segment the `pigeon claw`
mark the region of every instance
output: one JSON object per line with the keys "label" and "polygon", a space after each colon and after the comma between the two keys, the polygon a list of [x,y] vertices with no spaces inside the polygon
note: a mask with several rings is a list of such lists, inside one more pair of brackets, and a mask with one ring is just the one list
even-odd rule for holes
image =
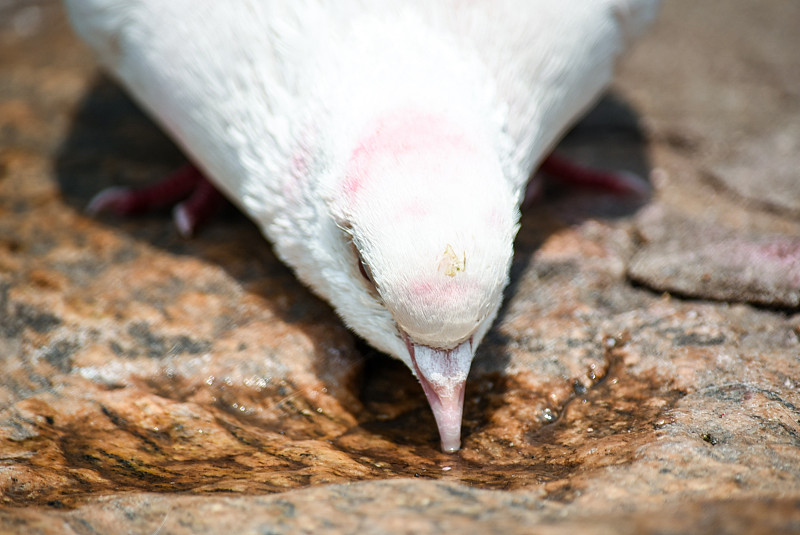
{"label": "pigeon claw", "polygon": [[120,216],[131,216],[173,206],[173,219],[180,233],[185,237],[191,236],[202,223],[211,218],[224,202],[223,196],[201,173],[194,165],[187,164],[158,182],[142,188],[113,187],[103,190],[92,199],[87,207],[87,212],[91,215],[107,212],[115,213]]}
{"label": "pigeon claw", "polygon": [[612,171],[597,169],[580,165],[562,156],[552,153],[541,163],[540,170],[564,184],[599,189],[615,195],[645,199],[651,194],[652,188],[648,182],[634,173],[623,171]]}

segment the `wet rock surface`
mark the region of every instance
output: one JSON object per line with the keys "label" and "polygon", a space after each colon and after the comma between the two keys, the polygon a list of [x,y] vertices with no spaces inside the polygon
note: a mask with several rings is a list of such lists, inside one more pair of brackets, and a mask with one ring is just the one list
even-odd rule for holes
{"label": "wet rock surface", "polygon": [[85,49],[71,36],[58,3],[43,0],[0,4],[0,528],[21,533],[415,532],[464,532],[619,533],[660,532],[787,533],[800,531],[800,316],[798,312],[799,154],[800,83],[795,26],[800,9],[791,3],[667,1],[661,20],[623,66],[613,96],[573,132],[560,150],[587,163],[631,169],[651,178],[655,194],[646,204],[587,191],[554,191],[524,213],[506,305],[476,358],[466,396],[462,452],[444,456],[421,389],[404,366],[376,353],[347,331],[328,306],[313,296],[278,262],[253,224],[231,210],[191,240],[181,239],[166,213],[129,220],[87,218],[81,209],[104,185],[148,183],[183,162],[178,151],[95,66]]}

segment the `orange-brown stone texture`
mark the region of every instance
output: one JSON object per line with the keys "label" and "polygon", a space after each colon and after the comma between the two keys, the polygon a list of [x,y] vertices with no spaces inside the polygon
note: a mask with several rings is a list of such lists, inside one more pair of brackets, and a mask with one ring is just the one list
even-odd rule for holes
{"label": "orange-brown stone texture", "polygon": [[436,429],[420,387],[405,367],[363,344],[277,260],[253,224],[231,209],[190,240],[180,238],[166,213],[133,219],[91,218],[82,211],[93,194],[109,185],[149,183],[183,163],[181,154],[97,67],[87,50],[73,37],[58,1],[6,0],[0,11],[0,533],[487,533],[800,533],[800,53],[800,3],[741,0],[668,0],[654,29],[625,61],[611,95],[572,132],[559,150],[587,164],[631,170],[651,179],[653,197],[639,203],[593,191],[552,189],[524,212],[506,304],[476,358],[466,395],[463,450],[452,456],[439,453]]}

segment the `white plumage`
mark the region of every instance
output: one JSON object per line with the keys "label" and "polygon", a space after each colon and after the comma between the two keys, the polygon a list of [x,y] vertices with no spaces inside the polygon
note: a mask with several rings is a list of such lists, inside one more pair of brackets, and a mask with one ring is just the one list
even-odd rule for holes
{"label": "white plumage", "polygon": [[614,63],[627,44],[655,16],[658,0],[433,0],[339,1],[305,0],[65,0],[74,26],[107,67],[182,147],[211,180],[257,222],[280,256],[314,291],[329,301],[349,326],[376,347],[404,361],[420,379],[438,423],[444,451],[459,449],[463,389],[473,354],[497,313],[508,277],[521,200],[529,176],[561,135],[611,81]]}

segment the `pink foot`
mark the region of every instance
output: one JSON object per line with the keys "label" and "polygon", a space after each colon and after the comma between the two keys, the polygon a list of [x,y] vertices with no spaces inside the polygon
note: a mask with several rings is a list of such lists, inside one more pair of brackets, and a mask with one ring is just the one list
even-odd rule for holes
{"label": "pink foot", "polygon": [[114,187],[103,190],[92,199],[87,207],[87,212],[93,215],[103,212],[111,212],[121,216],[129,216],[173,206],[173,218],[180,233],[184,236],[191,236],[199,226],[209,219],[225,200],[212,184],[205,179],[197,168],[190,164],[186,164],[175,172],[153,185],[138,189],[123,187]]}
{"label": "pink foot", "polygon": [[212,183],[202,177],[188,199],[176,205],[173,210],[173,219],[180,233],[186,237],[193,235],[196,229],[211,218],[224,203],[225,199]]}
{"label": "pink foot", "polygon": [[638,197],[645,197],[649,195],[651,190],[650,185],[640,177],[632,173],[624,171],[611,171],[596,169],[579,165],[561,156],[551,153],[542,163],[540,167],[541,171],[565,184],[600,189],[618,195],[628,195]]}

